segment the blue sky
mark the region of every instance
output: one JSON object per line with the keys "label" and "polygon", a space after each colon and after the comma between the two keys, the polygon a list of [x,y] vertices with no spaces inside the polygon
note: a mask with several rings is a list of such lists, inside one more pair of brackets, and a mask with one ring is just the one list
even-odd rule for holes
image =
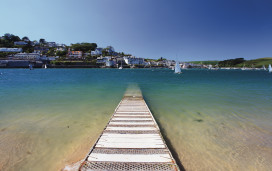
{"label": "blue sky", "polygon": [[54,41],[67,44],[81,42],[96,42],[101,48],[111,44],[117,51],[129,53],[139,57],[154,58],[165,57],[169,59],[177,59],[181,61],[200,60],[218,60],[242,57],[249,59],[272,56],[272,0],[151,0],[1,0],[0,21],[0,34],[11,33],[21,37],[27,36],[32,40],[38,40],[43,37],[48,41]]}

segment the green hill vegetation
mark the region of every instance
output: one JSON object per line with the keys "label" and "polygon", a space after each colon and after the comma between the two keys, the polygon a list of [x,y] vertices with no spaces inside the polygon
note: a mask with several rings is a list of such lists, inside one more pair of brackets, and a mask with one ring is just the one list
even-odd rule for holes
{"label": "green hill vegetation", "polygon": [[257,68],[261,68],[264,64],[266,67],[270,64],[272,64],[272,57],[264,57],[266,58],[261,58],[250,60],[248,60],[243,63],[241,63],[235,66],[238,67],[243,67],[244,63],[245,64],[246,67],[252,67],[252,66]]}
{"label": "green hill vegetation", "polygon": [[189,63],[200,64],[208,65],[210,64],[214,66],[218,64],[219,67],[243,67],[243,66],[247,67],[251,67],[260,68],[264,65],[267,67],[270,64],[272,64],[272,57],[264,57],[266,58],[261,58],[250,60],[246,60],[243,58],[230,59],[222,61],[192,61]]}
{"label": "green hill vegetation", "polygon": [[210,65],[208,64],[215,65],[219,63],[220,62],[215,60],[213,61],[190,61],[189,63],[197,64]]}
{"label": "green hill vegetation", "polygon": [[85,42],[83,43],[79,43],[73,44],[70,46],[72,50],[77,51],[83,51],[83,53],[89,52],[90,54],[90,52],[95,50],[97,48],[97,44],[95,43],[89,43]]}

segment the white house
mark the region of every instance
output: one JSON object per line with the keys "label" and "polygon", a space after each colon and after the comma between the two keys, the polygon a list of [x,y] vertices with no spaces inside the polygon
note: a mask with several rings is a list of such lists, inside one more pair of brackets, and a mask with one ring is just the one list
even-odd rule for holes
{"label": "white house", "polygon": [[169,66],[174,66],[175,65],[175,61],[173,60],[165,60],[164,62],[166,66],[171,67]]}
{"label": "white house", "polygon": [[131,65],[144,65],[145,63],[143,58],[129,57],[124,57],[124,59],[126,63],[126,64]]}
{"label": "white house", "polygon": [[97,63],[105,63],[110,60],[111,60],[111,57],[106,56],[108,57],[101,57],[103,56],[97,58]]}
{"label": "white house", "polygon": [[67,49],[64,47],[60,46],[56,48],[56,51],[65,51]]}
{"label": "white house", "polygon": [[95,51],[91,51],[91,55],[94,56],[98,55],[102,55],[102,52],[103,48],[96,48]]}
{"label": "white house", "polygon": [[55,59],[59,57],[55,57],[47,56],[49,57],[45,56],[41,56],[40,59],[41,60],[46,60],[50,61],[57,60]]}
{"label": "white house", "polygon": [[117,63],[113,60],[107,60],[106,62],[106,66],[109,67],[113,66]]}
{"label": "white house", "polygon": [[47,42],[47,46],[50,47],[57,47],[57,44],[54,42]]}
{"label": "white house", "polygon": [[17,59],[30,60],[36,60],[40,59],[41,55],[40,57],[40,53],[18,53],[14,55],[13,58],[13,59]]}
{"label": "white house", "polygon": [[116,61],[114,60],[115,59],[109,56],[103,57],[102,56],[97,58],[97,62],[95,63],[100,64],[104,64],[108,67],[110,67],[116,64]]}
{"label": "white house", "polygon": [[13,43],[15,44],[13,45],[27,45],[29,43],[22,41],[18,41]]}
{"label": "white house", "polygon": [[35,46],[34,49],[34,53],[46,53],[50,50],[49,49],[48,47],[43,47]]}
{"label": "white house", "polygon": [[76,58],[78,59],[82,58],[83,54],[83,52],[81,51],[70,51],[70,48],[68,51],[68,57],[70,58],[74,58],[72,59]]}
{"label": "white house", "polygon": [[22,48],[0,48],[0,52],[22,52],[23,51]]}

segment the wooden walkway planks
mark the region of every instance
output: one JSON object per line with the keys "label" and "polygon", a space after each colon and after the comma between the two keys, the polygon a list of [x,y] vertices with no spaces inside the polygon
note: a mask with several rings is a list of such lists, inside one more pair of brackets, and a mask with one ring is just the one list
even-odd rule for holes
{"label": "wooden walkway planks", "polygon": [[172,155],[164,141],[157,124],[142,96],[123,96],[125,97],[121,100],[108,124],[80,167],[79,170],[85,171],[88,170],[179,170],[174,159],[173,159]]}

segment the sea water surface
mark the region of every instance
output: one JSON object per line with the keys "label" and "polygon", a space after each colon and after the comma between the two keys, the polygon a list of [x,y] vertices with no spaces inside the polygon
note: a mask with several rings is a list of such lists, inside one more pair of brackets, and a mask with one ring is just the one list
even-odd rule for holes
{"label": "sea water surface", "polygon": [[0,170],[61,170],[66,165],[83,159],[102,131],[128,87],[139,87],[155,118],[158,122],[164,136],[174,151],[177,160],[180,160],[185,170],[272,170],[272,75],[264,71],[214,70],[184,70],[182,74],[174,74],[171,70],[165,69],[39,69],[32,70],[24,69],[0,69]]}

